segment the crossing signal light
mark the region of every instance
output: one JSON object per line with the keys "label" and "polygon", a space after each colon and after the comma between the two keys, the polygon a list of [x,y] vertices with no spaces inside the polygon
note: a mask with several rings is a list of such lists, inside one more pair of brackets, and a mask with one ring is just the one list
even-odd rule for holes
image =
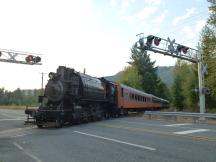
{"label": "crossing signal light", "polygon": [[34,63],[37,63],[41,61],[41,57],[37,56],[33,58]]}
{"label": "crossing signal light", "polygon": [[186,54],[189,48],[188,47],[184,47],[182,50],[184,54]]}
{"label": "crossing signal light", "polygon": [[149,35],[147,38],[146,46],[147,45],[149,47],[151,47],[154,39],[155,37],[153,35]]}
{"label": "crossing signal light", "polygon": [[189,48],[182,45],[178,45],[176,51],[177,49],[177,52],[181,53],[182,51],[185,55],[187,53]]}
{"label": "crossing signal light", "polygon": [[41,61],[41,57],[37,56],[28,55],[25,60],[26,60],[27,63],[37,63]]}
{"label": "crossing signal light", "polygon": [[161,38],[153,36],[154,35],[149,35],[147,38],[146,46],[147,45],[149,47],[151,47],[154,40],[154,45],[157,46],[159,46],[161,41]]}
{"label": "crossing signal light", "polygon": [[30,63],[31,62],[33,61],[33,56],[32,55],[28,55],[26,58],[26,62]]}
{"label": "crossing signal light", "polygon": [[157,46],[159,46],[161,39],[162,38],[155,37],[154,40],[154,44]]}
{"label": "crossing signal light", "polygon": [[2,56],[2,52],[0,50],[0,58]]}

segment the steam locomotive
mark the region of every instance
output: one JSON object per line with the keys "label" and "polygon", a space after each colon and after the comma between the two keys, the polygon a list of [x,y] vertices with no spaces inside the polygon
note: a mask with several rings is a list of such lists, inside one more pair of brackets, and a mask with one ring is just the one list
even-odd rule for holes
{"label": "steam locomotive", "polygon": [[155,110],[167,107],[169,106],[169,101],[163,99],[150,94],[148,94],[125,85],[109,81],[104,78],[97,78],[81,73],[77,72],[73,69],[62,66],[59,66],[56,73],[49,73],[49,79],[47,84],[45,88],[44,95],[39,97],[39,101],[40,105],[34,116],[37,126],[40,128],[50,122],[55,123],[56,127],[60,127],[66,123],[77,123],[85,121],[92,121],[99,120],[103,118],[118,117],[116,116],[127,115],[128,111],[134,111],[145,110],[150,109]]}

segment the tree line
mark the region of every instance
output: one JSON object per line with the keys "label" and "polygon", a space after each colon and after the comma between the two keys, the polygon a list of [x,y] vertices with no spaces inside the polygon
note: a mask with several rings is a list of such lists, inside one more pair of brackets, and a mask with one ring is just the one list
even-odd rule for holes
{"label": "tree line", "polygon": [[38,89],[30,90],[31,93],[26,94],[26,92],[21,90],[19,88],[13,91],[9,91],[4,89],[5,88],[0,88],[0,105],[15,105],[20,106],[33,105],[37,105],[38,103],[38,96],[41,95],[41,89]]}

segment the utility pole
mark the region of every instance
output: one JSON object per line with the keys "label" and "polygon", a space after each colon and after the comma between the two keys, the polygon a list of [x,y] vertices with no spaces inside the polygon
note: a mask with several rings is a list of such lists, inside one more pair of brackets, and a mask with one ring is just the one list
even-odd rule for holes
{"label": "utility pole", "polygon": [[44,79],[44,74],[47,74],[43,72],[39,73],[41,74],[41,80],[42,78],[41,82],[42,80],[41,85],[42,95],[44,90],[43,89],[44,85],[43,87]]}
{"label": "utility pole", "polygon": [[204,72],[203,56],[203,51],[199,46],[198,53],[198,71],[199,87],[199,101],[200,109],[200,113],[205,113],[205,91],[204,93],[205,89],[204,80],[204,76],[205,70]]}

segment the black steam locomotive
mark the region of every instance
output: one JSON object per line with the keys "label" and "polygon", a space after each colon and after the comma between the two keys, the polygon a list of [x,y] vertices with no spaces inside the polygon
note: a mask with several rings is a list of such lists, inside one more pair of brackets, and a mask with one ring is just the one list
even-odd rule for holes
{"label": "black steam locomotive", "polygon": [[104,79],[99,79],[92,77],[88,75],[77,72],[73,69],[59,66],[56,73],[49,73],[49,80],[45,88],[44,96],[39,96],[39,101],[41,104],[38,109],[34,117],[36,121],[37,126],[40,127],[49,122],[55,122],[58,127],[62,126],[64,123],[69,122],[71,123],[76,122],[94,120],[98,120],[104,117],[108,117],[112,115],[118,109],[115,105],[116,94],[115,89],[115,84]]}

